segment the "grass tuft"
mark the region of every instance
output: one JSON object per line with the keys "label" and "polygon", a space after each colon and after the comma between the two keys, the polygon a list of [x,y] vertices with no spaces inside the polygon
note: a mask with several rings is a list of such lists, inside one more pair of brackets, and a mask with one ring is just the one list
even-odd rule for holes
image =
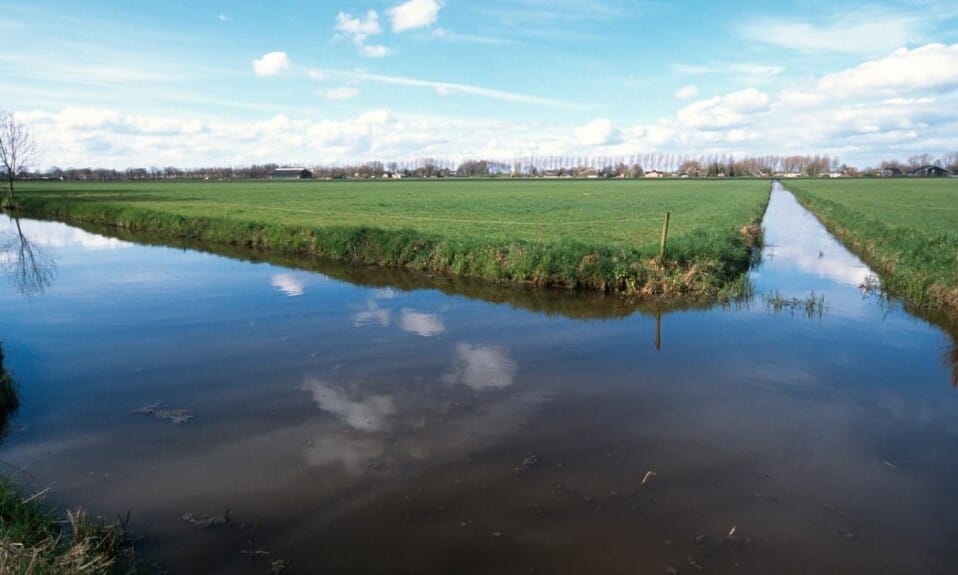
{"label": "grass tuft", "polygon": [[96,575],[138,572],[131,545],[123,524],[106,522],[100,518],[91,517],[82,510],[67,510],[65,520],[60,521],[55,513],[38,501],[38,497],[24,497],[11,480],[0,477],[0,573],[30,575],[66,575],[83,574]]}

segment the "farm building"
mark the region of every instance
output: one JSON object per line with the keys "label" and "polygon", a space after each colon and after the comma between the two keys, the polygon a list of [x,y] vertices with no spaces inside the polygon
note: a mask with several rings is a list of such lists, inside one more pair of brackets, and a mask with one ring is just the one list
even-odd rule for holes
{"label": "farm building", "polygon": [[915,177],[947,177],[952,175],[950,171],[939,166],[931,165],[926,165],[912,170],[907,173],[908,176]]}
{"label": "farm building", "polygon": [[284,167],[276,169],[270,173],[270,179],[308,179],[312,178],[312,174],[310,170],[300,167]]}

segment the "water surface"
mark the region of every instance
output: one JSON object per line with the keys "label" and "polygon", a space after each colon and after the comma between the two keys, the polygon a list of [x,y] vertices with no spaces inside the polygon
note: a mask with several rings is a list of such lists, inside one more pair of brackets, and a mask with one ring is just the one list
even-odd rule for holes
{"label": "water surface", "polygon": [[[0,331],[8,366],[20,384],[24,402],[0,448],[5,467],[30,489],[51,488],[48,500],[112,516],[130,511],[140,553],[176,572],[265,573],[278,558],[304,573],[441,573],[724,572],[797,573],[821,572],[946,573],[954,571],[958,527],[958,391],[952,387],[957,353],[946,333],[857,288],[871,271],[834,241],[788,193],[775,188],[765,221],[767,247],[753,277],[759,295],[775,292],[784,299],[824,295],[825,308],[772,310],[760,296],[747,305],[663,314],[609,312],[599,302],[593,320],[574,296],[552,295],[475,299],[426,288],[364,287],[310,272],[179,249],[138,245],[53,223],[20,221],[24,235],[56,268],[44,290],[22,288],[10,273],[0,285]],[[13,221],[3,220],[0,235],[15,241]],[[7,247],[0,261],[10,271],[17,257]],[[252,561],[249,550],[270,552]]]}

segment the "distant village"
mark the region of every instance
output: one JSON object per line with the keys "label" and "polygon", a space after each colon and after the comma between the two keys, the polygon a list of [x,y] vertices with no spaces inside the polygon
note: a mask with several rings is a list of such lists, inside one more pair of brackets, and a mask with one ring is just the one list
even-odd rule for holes
{"label": "distant village", "polygon": [[882,162],[878,167],[861,169],[840,163],[836,156],[769,156],[736,158],[729,156],[700,156],[649,154],[613,158],[605,157],[584,158],[560,156],[519,158],[507,161],[487,160],[456,161],[430,158],[400,162],[367,162],[353,165],[315,166],[268,164],[233,167],[210,167],[187,169],[172,167],[129,168],[124,170],[96,168],[52,168],[48,171],[29,174],[28,179],[95,181],[172,180],[238,180],[261,179],[286,180],[315,179],[335,180],[356,179],[364,180],[418,178],[555,178],[575,179],[746,178],[955,177],[958,172],[958,151],[936,159],[927,154],[911,156],[906,163],[894,160]]}

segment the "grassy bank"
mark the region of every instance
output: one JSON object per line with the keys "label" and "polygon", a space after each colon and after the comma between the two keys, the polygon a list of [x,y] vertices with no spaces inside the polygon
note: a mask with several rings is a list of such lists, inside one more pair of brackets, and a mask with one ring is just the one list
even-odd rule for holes
{"label": "grassy bank", "polygon": [[891,295],[901,298],[912,309],[933,313],[942,312],[950,322],[958,321],[958,201],[958,179],[915,179],[909,178],[880,180],[805,180],[785,183],[803,205],[813,211],[828,228],[880,275],[883,288]]}
{"label": "grassy bank", "polygon": [[97,518],[90,518],[82,510],[68,511],[62,519],[34,498],[24,496],[10,479],[0,477],[0,574],[54,575],[139,573],[126,536],[119,524],[108,524]]}
{"label": "grassy bank", "polygon": [[[222,245],[243,246],[282,254],[314,256],[334,261],[395,267],[481,279],[493,282],[591,290],[657,298],[716,299],[732,292],[750,263],[751,250],[760,239],[756,228],[766,205],[769,186],[767,181],[433,181],[371,182],[123,183],[112,184],[40,183],[22,186],[18,196],[23,215],[111,226]],[[664,212],[672,212],[667,255],[663,263],[657,259]]]}

